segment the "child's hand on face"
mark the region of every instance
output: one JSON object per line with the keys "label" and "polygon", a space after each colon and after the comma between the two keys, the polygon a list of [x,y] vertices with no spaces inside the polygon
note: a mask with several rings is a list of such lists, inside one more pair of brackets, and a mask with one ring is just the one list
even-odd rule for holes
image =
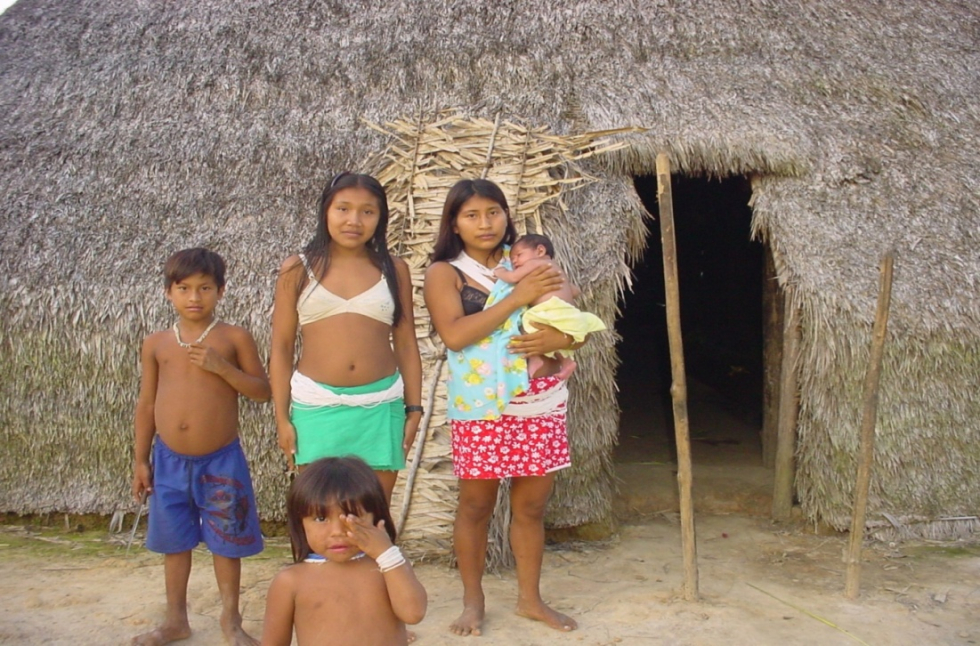
{"label": "child's hand on face", "polygon": [[380,519],[376,525],[372,525],[358,516],[352,514],[344,517],[344,522],[348,528],[347,535],[358,548],[374,560],[393,545],[384,527],[386,522]]}
{"label": "child's hand on face", "polygon": [[211,347],[199,343],[195,343],[190,345],[188,352],[189,357],[192,364],[210,372],[219,373],[227,364],[226,360],[215,350]]}

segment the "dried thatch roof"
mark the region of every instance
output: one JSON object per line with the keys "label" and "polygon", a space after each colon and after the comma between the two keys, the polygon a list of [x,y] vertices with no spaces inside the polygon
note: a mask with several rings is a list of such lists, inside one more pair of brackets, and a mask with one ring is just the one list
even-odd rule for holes
{"label": "dried thatch roof", "polygon": [[[980,508],[980,491],[967,476],[980,470],[980,408],[971,392],[980,379],[980,192],[978,188],[980,8],[969,2],[870,1],[697,3],[581,1],[552,6],[462,0],[337,3],[210,2],[178,3],[22,0],[0,17],[0,174],[0,274],[7,283],[0,297],[0,370],[0,508],[23,510],[63,509],[108,511],[126,498],[130,410],[136,391],[138,339],[171,320],[156,277],[162,258],[183,245],[206,244],[228,256],[231,278],[223,315],[251,328],[264,345],[276,264],[310,235],[315,194],[332,171],[359,165],[390,142],[368,125],[452,107],[492,120],[499,112],[527,126],[546,126],[559,135],[638,125],[645,132],[619,136],[629,147],[594,160],[587,172],[603,180],[570,194],[566,211],[583,243],[566,249],[577,278],[588,287],[616,290],[589,273],[607,263],[621,268],[640,243],[628,175],[653,171],[655,151],[667,150],[686,173],[753,175],[756,233],[771,241],[782,283],[797,284],[804,324],[798,488],[807,513],[846,526],[861,377],[874,307],[878,257],[889,246],[899,251],[879,421],[879,463],[870,510],[926,519]],[[249,409],[245,445],[257,458],[260,504],[280,510],[282,486],[267,411]],[[577,392],[578,405],[613,406],[609,392]],[[558,511],[576,522],[596,514]],[[603,356],[611,379],[616,358]]]}

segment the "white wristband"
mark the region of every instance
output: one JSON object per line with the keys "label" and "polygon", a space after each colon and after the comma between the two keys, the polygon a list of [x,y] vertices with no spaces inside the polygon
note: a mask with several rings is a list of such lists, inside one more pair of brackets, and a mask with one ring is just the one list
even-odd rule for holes
{"label": "white wristband", "polygon": [[375,559],[380,571],[385,573],[402,565],[407,561],[398,547],[393,545]]}

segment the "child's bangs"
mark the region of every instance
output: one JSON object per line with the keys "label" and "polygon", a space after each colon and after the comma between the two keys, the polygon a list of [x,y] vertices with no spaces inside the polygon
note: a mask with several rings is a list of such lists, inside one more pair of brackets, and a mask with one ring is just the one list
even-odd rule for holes
{"label": "child's bangs", "polygon": [[332,507],[338,507],[344,515],[356,515],[360,516],[364,511],[363,507],[354,499],[349,497],[342,499],[337,496],[328,496],[320,500],[312,501],[311,500],[304,515],[308,517],[327,517]]}

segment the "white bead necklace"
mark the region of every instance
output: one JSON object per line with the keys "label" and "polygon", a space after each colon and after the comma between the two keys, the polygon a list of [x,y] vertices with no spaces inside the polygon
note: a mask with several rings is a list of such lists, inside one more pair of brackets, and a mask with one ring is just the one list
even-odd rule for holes
{"label": "white bead necklace", "polygon": [[173,329],[178,345],[183,348],[189,348],[195,344],[200,344],[208,335],[218,322],[218,319],[214,319],[211,323],[197,339],[197,340],[192,343],[186,343],[182,341],[179,330],[178,321],[174,322]]}
{"label": "white bead necklace", "polygon": [[[327,558],[318,554],[312,553],[303,561],[307,563],[321,564],[325,563],[329,560]],[[367,555],[363,552],[359,552],[359,553],[351,557],[348,561],[353,561],[361,559]]]}

